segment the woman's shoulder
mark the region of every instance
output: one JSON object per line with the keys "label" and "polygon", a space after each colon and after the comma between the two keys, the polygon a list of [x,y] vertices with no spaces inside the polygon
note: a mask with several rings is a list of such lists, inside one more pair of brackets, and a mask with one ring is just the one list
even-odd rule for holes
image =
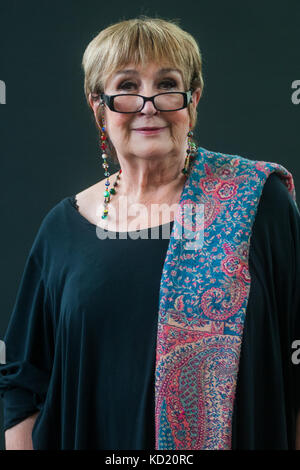
{"label": "woman's shoulder", "polygon": [[104,180],[100,180],[99,182],[77,193],[72,194],[60,199],[55,203],[50,206],[50,209],[46,210],[39,223],[32,246],[31,251],[38,254],[60,250],[65,243],[70,243],[77,231],[74,228],[74,222],[81,220],[76,216],[75,208],[71,206],[76,204],[80,210],[81,215],[91,222],[93,222],[91,216],[94,204],[98,193],[98,204],[101,199],[100,195],[102,194],[101,187]]}
{"label": "woman's shoulder", "polygon": [[299,211],[296,201],[293,199],[292,195],[284,181],[282,175],[276,172],[272,172],[267,178],[263,186],[260,201],[260,205],[269,210],[273,209],[278,218],[280,214],[287,215],[288,210],[292,210],[296,212]]}
{"label": "woman's shoulder", "polygon": [[259,240],[267,250],[268,244],[272,242],[272,246],[277,246],[277,252],[281,255],[290,249],[291,245],[291,240],[299,238],[300,224],[300,216],[299,209],[288,188],[279,173],[273,172],[267,178],[263,186],[257,209],[256,215],[253,228],[253,232],[252,243]]}
{"label": "woman's shoulder", "polygon": [[48,229],[50,225],[55,225],[59,222],[59,218],[65,217],[66,209],[70,209],[70,202],[76,209],[80,209],[80,211],[83,215],[88,214],[92,211],[95,204],[101,200],[101,197],[105,188],[105,184],[106,178],[100,180],[96,183],[78,192],[76,192],[61,199],[51,207],[45,215],[40,226]]}

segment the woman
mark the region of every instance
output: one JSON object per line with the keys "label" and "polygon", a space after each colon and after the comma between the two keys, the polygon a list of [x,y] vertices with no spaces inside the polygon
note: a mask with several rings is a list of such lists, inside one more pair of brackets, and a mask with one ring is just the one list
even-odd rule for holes
{"label": "woman", "polygon": [[[13,313],[5,336],[7,363],[1,367],[1,385],[5,416],[6,448],[65,449],[218,449],[296,448],[296,420],[300,402],[299,367],[291,358],[293,341],[300,337],[299,308],[300,253],[299,248],[300,221],[292,175],[280,164],[253,160],[197,148],[191,138],[196,123],[197,107],[203,88],[201,53],[194,39],[173,22],[143,17],[110,25],[93,39],[84,53],[85,93],[99,130],[105,178],[76,195],[64,198],[44,218],[28,257]],[[112,177],[109,172],[109,154],[121,167]]]}

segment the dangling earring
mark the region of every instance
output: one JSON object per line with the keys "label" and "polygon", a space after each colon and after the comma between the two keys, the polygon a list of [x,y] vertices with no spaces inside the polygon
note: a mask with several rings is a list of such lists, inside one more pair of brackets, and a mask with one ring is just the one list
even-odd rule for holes
{"label": "dangling earring", "polygon": [[104,196],[104,208],[103,212],[102,219],[106,219],[108,214],[107,206],[110,201],[111,195],[116,194],[116,186],[118,185],[118,181],[122,172],[121,168],[118,173],[115,181],[112,188],[109,190],[110,183],[109,178],[110,174],[108,170],[108,164],[107,160],[108,156],[107,151],[108,148],[107,141],[106,129],[104,121],[104,103],[102,99],[101,99],[100,103],[102,107],[102,124],[100,128],[100,146],[102,153],[103,164],[102,165],[105,171],[104,175],[107,179],[105,183],[106,189],[103,194]]}
{"label": "dangling earring", "polygon": [[188,176],[188,175],[190,168],[190,159],[193,159],[195,156],[197,147],[195,143],[193,142],[191,138],[193,137],[193,131],[191,130],[191,126],[190,124],[190,129],[188,133],[187,132],[188,142],[187,154],[185,160],[184,168],[181,170],[184,175]]}

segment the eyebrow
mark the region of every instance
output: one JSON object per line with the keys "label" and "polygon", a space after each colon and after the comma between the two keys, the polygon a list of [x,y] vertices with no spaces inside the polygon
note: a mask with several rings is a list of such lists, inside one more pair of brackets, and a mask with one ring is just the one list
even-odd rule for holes
{"label": "eyebrow", "polygon": [[[120,75],[126,74],[130,73],[134,75],[138,75],[140,73],[134,69],[122,69],[124,70],[119,70],[114,74],[115,76]],[[158,71],[157,75],[162,75],[165,73],[174,72],[178,72],[181,76],[181,72],[179,69],[169,68],[162,68]]]}

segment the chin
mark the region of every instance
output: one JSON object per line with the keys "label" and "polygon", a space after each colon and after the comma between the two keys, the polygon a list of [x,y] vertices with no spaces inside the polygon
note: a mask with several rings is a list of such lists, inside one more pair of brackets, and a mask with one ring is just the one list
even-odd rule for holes
{"label": "chin", "polygon": [[152,146],[151,148],[147,147],[147,148],[136,149],[135,153],[139,156],[146,158],[152,158],[157,156],[158,157],[165,155],[166,153],[170,151],[171,150],[161,145],[159,146]]}
{"label": "chin", "polygon": [[172,147],[165,142],[165,139],[164,141],[156,142],[153,141],[148,143],[145,145],[138,145],[134,146],[134,152],[138,155],[145,156],[147,155],[152,156],[150,155],[165,154],[169,152],[170,152]]}

